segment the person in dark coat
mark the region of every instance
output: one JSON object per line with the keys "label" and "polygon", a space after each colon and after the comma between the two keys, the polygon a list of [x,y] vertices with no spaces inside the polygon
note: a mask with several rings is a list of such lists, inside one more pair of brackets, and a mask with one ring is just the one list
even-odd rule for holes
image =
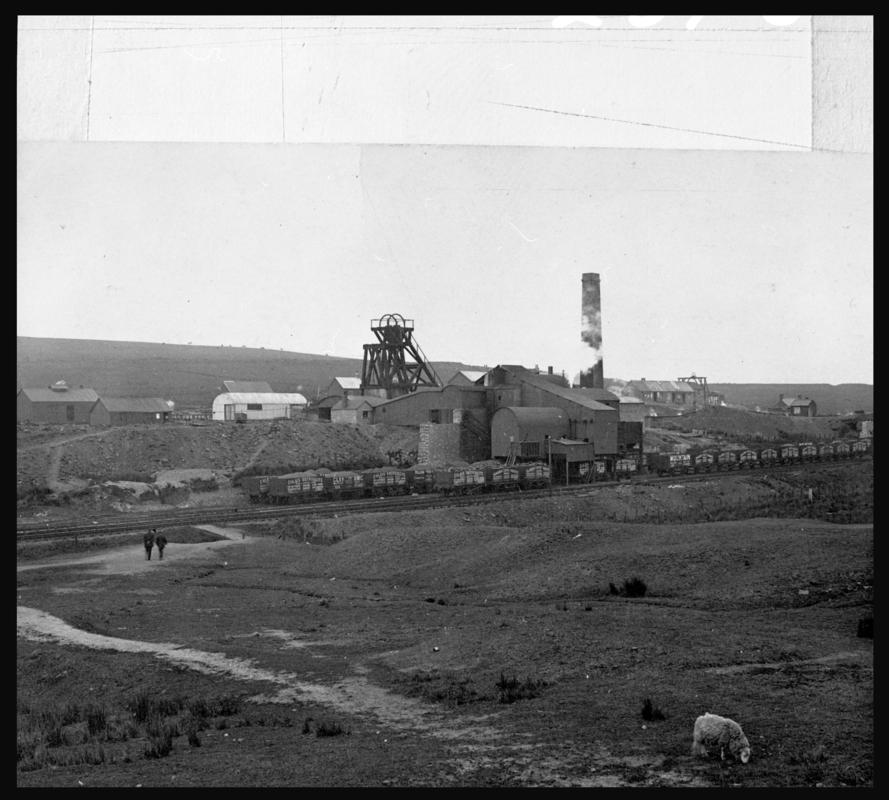
{"label": "person in dark coat", "polygon": [[157,545],[159,553],[159,559],[163,560],[163,556],[164,548],[167,543],[166,537],[162,534],[158,534],[155,538],[155,544]]}
{"label": "person in dark coat", "polygon": [[155,541],[155,532],[153,528],[144,535],[143,540],[147,560],[151,560],[151,554]]}

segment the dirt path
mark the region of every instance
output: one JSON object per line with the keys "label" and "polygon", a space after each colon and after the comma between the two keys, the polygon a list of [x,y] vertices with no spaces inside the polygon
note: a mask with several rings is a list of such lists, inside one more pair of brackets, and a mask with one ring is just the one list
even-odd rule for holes
{"label": "dirt path", "polygon": [[74,566],[95,566],[97,572],[104,574],[134,574],[153,569],[165,568],[168,564],[200,557],[210,551],[220,550],[235,542],[249,541],[251,537],[246,536],[240,529],[222,527],[211,525],[194,526],[227,538],[223,540],[190,544],[172,543],[168,544],[165,553],[165,559],[159,560],[155,552],[151,561],[144,558],[144,550],[141,544],[106,550],[94,555],[72,558],[68,556],[59,556],[24,564],[17,565],[17,571]]}
{"label": "dirt path", "polygon": [[271,438],[265,438],[251,455],[246,464],[239,468],[241,470],[245,470],[254,465],[261,454],[271,441]]}

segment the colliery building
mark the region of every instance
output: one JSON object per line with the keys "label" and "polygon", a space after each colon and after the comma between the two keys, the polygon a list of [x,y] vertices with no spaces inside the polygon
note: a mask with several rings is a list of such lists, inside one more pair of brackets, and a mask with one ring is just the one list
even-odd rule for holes
{"label": "colliery building", "polygon": [[156,424],[168,421],[171,411],[170,405],[163,398],[124,398],[100,397],[94,405],[90,413],[89,421],[92,426],[108,426],[138,424]]}
{"label": "colliery building", "polygon": [[69,423],[90,424],[90,413],[98,398],[98,394],[93,389],[81,387],[77,389],[70,388],[64,381],[59,381],[46,388],[21,388],[17,394],[17,422],[27,421],[64,424]]}

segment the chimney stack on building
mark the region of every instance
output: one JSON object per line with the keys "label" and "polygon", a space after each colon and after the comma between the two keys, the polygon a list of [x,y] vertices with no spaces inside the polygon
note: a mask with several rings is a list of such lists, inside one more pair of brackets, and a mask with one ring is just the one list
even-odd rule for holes
{"label": "chimney stack on building", "polygon": [[604,388],[604,379],[602,349],[601,308],[600,275],[596,273],[582,273],[582,321],[581,340],[591,348],[591,366],[587,369],[582,369],[580,375],[580,388]]}

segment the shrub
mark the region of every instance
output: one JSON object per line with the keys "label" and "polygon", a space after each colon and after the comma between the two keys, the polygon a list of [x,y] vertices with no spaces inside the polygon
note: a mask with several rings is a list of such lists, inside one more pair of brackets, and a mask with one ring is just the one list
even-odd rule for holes
{"label": "shrub", "polygon": [[545,685],[545,682],[541,680],[533,680],[529,677],[521,684],[516,677],[506,678],[502,672],[500,678],[496,685],[498,692],[498,703],[512,703],[521,699],[531,699],[538,696]]}
{"label": "shrub", "polygon": [[186,707],[189,714],[195,718],[202,719],[211,716],[211,709],[205,698],[201,697],[190,700]]}
{"label": "shrub", "polygon": [[145,689],[141,689],[129,699],[127,703],[127,707],[133,714],[137,723],[144,723],[150,716],[152,709],[151,694]]}
{"label": "shrub", "polygon": [[218,714],[224,716],[231,716],[237,713],[241,707],[241,699],[235,695],[225,695],[218,698],[217,703],[216,703]]}
{"label": "shrub", "polygon": [[173,736],[171,731],[165,727],[161,731],[149,736],[149,742],[145,745],[144,757],[149,759],[166,757],[172,751],[172,742]]}
{"label": "shrub", "polygon": [[95,736],[105,731],[108,723],[106,711],[104,706],[89,705],[85,710],[85,714],[88,730],[91,736]]}
{"label": "shrub", "polygon": [[344,733],[344,731],[340,724],[336,722],[320,722],[316,727],[315,732],[317,737],[330,737],[340,735]]}
{"label": "shrub", "polygon": [[660,720],[664,720],[665,716],[659,707],[653,706],[650,698],[646,698],[643,705],[641,713],[643,718],[647,721]]}
{"label": "shrub", "polygon": [[61,721],[63,725],[73,724],[79,721],[81,709],[77,703],[68,701],[63,708],[61,714]]}
{"label": "shrub", "polygon": [[628,597],[641,597],[645,595],[647,590],[647,586],[645,582],[639,578],[634,576],[633,578],[624,581],[622,589],[622,593]]}

